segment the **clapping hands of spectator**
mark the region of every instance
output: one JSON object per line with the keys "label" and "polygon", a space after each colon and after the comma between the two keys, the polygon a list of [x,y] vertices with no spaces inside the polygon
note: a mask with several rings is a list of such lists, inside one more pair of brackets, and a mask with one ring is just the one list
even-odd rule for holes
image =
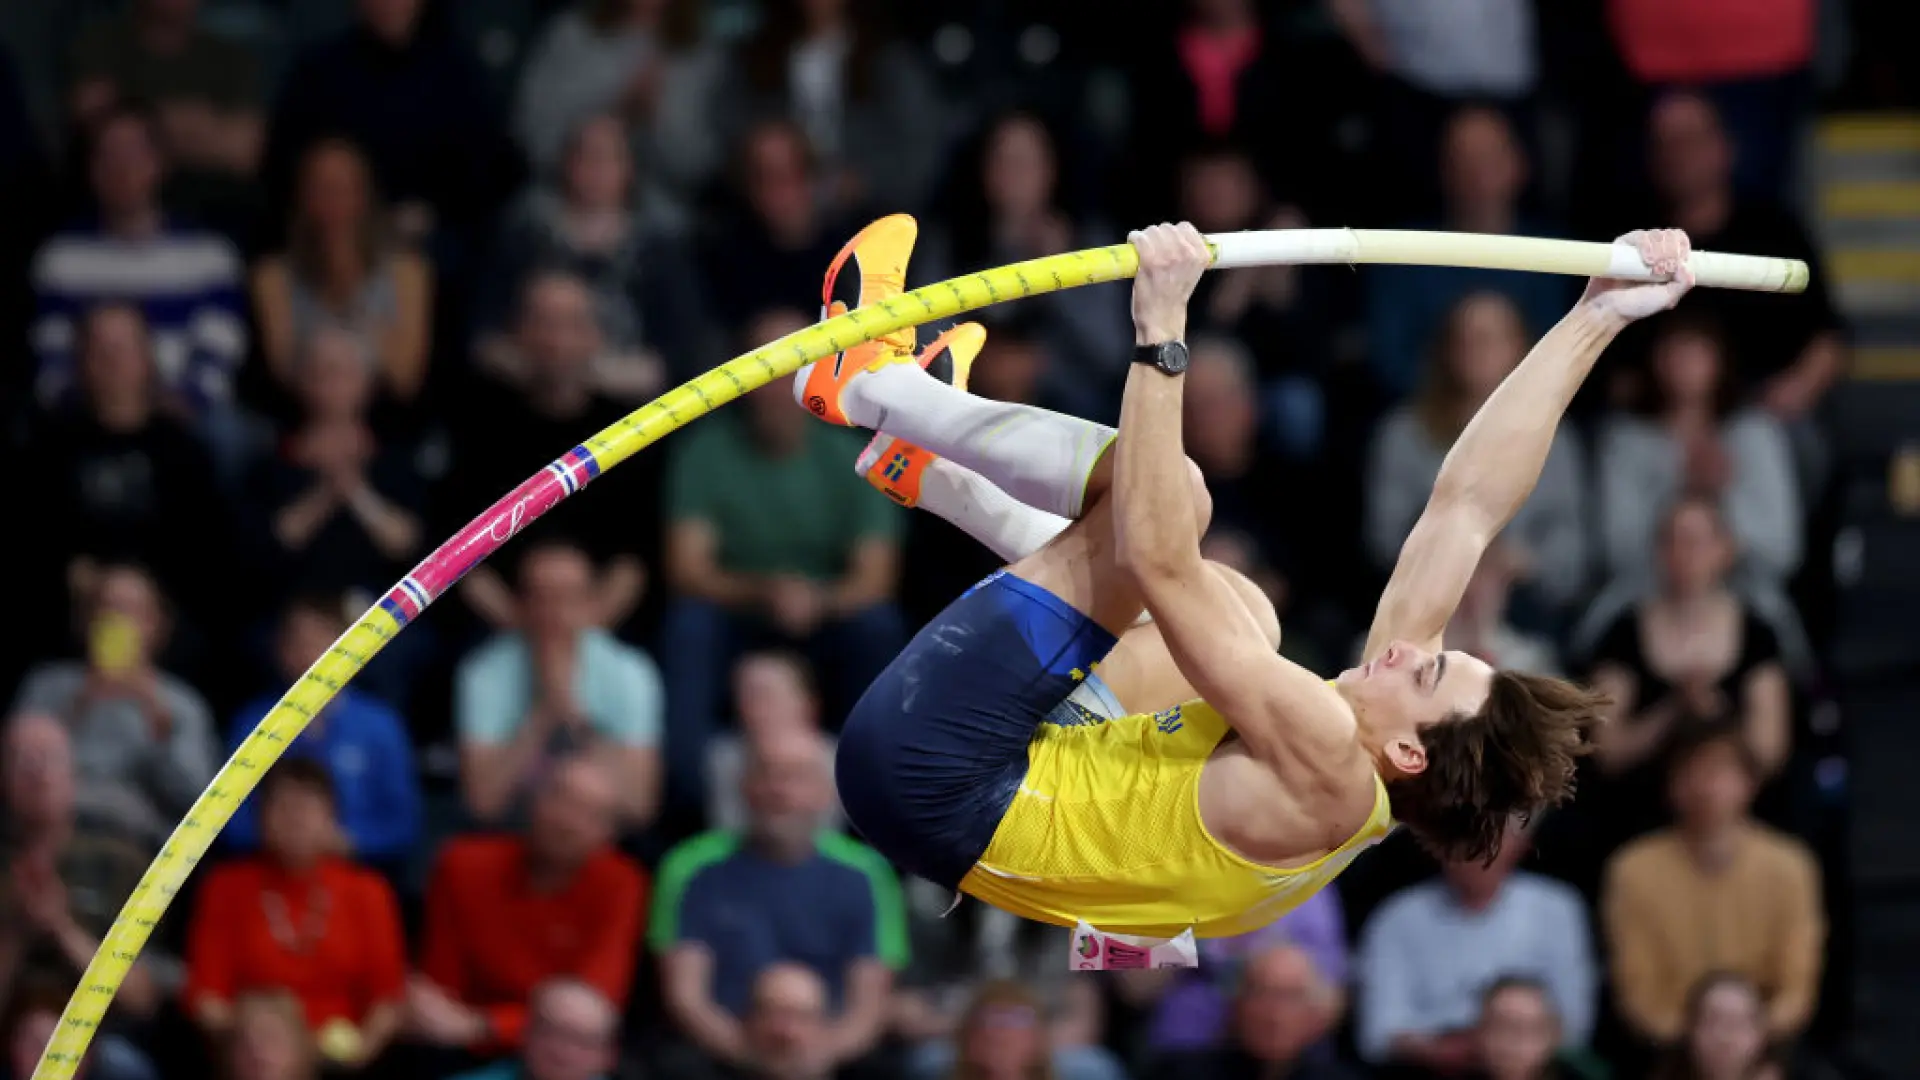
{"label": "clapping hands of spectator", "polygon": [[372,439],[363,427],[353,424],[329,424],[312,429],[307,435],[305,448],[310,467],[317,473],[323,485],[341,502],[349,501],[368,484],[366,471],[373,455]]}
{"label": "clapping hands of spectator", "polygon": [[635,122],[644,122],[652,117],[663,86],[663,65],[658,62],[640,64],[633,72],[620,98],[620,105],[623,113]]}
{"label": "clapping hands of spectator", "polygon": [[1759,397],[1764,408],[1780,420],[1792,420],[1808,412],[1819,398],[1824,388],[1809,379],[1797,369],[1790,369],[1766,382]]}
{"label": "clapping hands of spectator", "polygon": [[769,582],[766,599],[769,616],[776,627],[791,639],[802,640],[810,637],[827,615],[827,598],[825,592],[818,584],[801,577],[785,575],[776,577]]}
{"label": "clapping hands of spectator", "polygon": [[9,867],[16,909],[25,924],[46,936],[56,936],[71,919],[67,890],[57,871],[50,853],[17,859]]}
{"label": "clapping hands of spectator", "polygon": [[415,977],[409,984],[407,1007],[414,1032],[432,1044],[444,1046],[466,1046],[478,1041],[484,1034],[484,1022],[475,1011],[462,1004],[424,978]]}
{"label": "clapping hands of spectator", "polygon": [[[1207,314],[1211,321],[1228,324],[1236,322],[1257,304],[1276,309],[1284,309],[1291,306],[1298,294],[1300,276],[1298,267],[1289,265],[1248,268],[1243,272],[1224,275],[1208,297]],[[1302,229],[1310,223],[1298,207],[1286,206],[1276,211],[1263,227],[1270,230]]]}
{"label": "clapping hands of spectator", "polygon": [[538,641],[531,644],[538,701],[535,711],[540,722],[545,723],[552,732],[585,727],[585,721],[578,704],[574,686],[574,653],[572,643],[565,641]]}
{"label": "clapping hands of spectator", "polygon": [[1678,679],[1675,684],[1675,693],[1688,714],[1697,719],[1715,719],[1726,715],[1729,709],[1729,702],[1715,679],[1709,676],[1694,674]]}
{"label": "clapping hands of spectator", "polygon": [[1689,440],[1685,448],[1685,481],[1687,490],[1709,494],[1716,494],[1724,489],[1732,475],[1731,459],[1714,432],[1703,432]]}

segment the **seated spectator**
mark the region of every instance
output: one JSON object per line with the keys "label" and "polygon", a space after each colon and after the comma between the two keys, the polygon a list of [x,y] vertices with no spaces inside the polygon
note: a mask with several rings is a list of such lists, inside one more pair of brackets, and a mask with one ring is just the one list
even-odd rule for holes
{"label": "seated spectator", "polygon": [[829,166],[828,199],[839,209],[868,206],[910,210],[922,206],[936,177],[944,144],[944,103],[937,96],[923,56],[888,31],[889,6],[857,0],[770,0],[756,29],[741,45],[728,70],[735,78],[722,90],[725,128],[738,133],[741,119],[778,115],[794,124]]}
{"label": "seated spectator", "polygon": [[169,408],[156,363],[154,341],[138,308],[110,302],[90,309],[78,324],[76,393],[73,400],[52,412],[31,434],[24,451],[33,466],[24,478],[34,492],[32,504],[40,508],[47,573],[59,586],[42,586],[47,603],[71,602],[89,591],[103,559],[133,559],[150,566],[172,596],[201,596],[224,560],[229,509],[217,482],[216,463],[177,410]]}
{"label": "seated spectator", "polygon": [[1595,758],[1604,781],[1589,793],[1600,801],[1578,809],[1585,816],[1591,811],[1611,820],[1613,842],[1621,842],[1668,821],[1661,807],[1668,784],[1664,754],[1673,741],[1706,722],[1731,721],[1765,776],[1773,776],[1785,765],[1792,746],[1792,695],[1775,633],[1727,583],[1734,550],[1720,511],[1712,499],[1691,496],[1668,509],[1659,546],[1660,588],[1617,618],[1602,636],[1593,654],[1593,682],[1613,699],[1611,719],[1598,731]]}
{"label": "seated spectator", "polygon": [[1117,1058],[1103,1046],[1075,1043],[1062,1045],[1056,1040],[1057,1028],[1038,995],[1024,983],[1013,980],[994,980],[981,985],[966,1006],[950,1044],[928,1044],[921,1048],[937,1052],[916,1054],[910,1075],[920,1080],[940,1080],[945,1077],[1009,1078],[1047,1076],[1060,1080],[1124,1080],[1127,1074]]}
{"label": "seated spectator", "polygon": [[1549,986],[1555,1010],[1562,1019],[1563,1046],[1581,1047],[1592,1033],[1597,1006],[1599,972],[1592,953],[1592,932],[1582,900],[1568,885],[1515,869],[1529,848],[1525,830],[1516,824],[1492,862],[1447,862],[1440,878],[1400,892],[1378,907],[1363,929],[1357,956],[1359,1003],[1356,1039],[1361,1056],[1370,1063],[1408,1066],[1442,1074],[1456,1074],[1479,1065],[1474,1030],[1485,990],[1502,977],[1526,975]]}
{"label": "seated spectator", "polygon": [[904,514],[873,492],[851,468],[862,441],[811,419],[782,384],[765,388],[689,431],[670,453],[666,569],[675,592],[662,635],[674,719],[689,726],[713,724],[720,717],[726,668],[744,647],[770,641],[802,649],[825,676],[829,717],[840,717],[905,642],[905,622],[895,602]]}
{"label": "seated spectator", "polygon": [[[711,827],[731,831],[744,830],[749,820],[741,788],[750,742],[793,731],[820,734],[820,702],[812,671],[803,658],[788,651],[768,650],[744,654],[733,667],[732,682],[737,731],[717,735],[707,744],[707,820]],[[845,827],[845,818],[836,794],[822,827],[838,831]],[[836,739],[822,735],[830,760],[835,750]]]}
{"label": "seated spectator", "polygon": [[1218,1050],[1230,1033],[1233,1004],[1231,997],[1232,984],[1252,959],[1284,945],[1303,951],[1327,983],[1343,990],[1347,983],[1349,961],[1344,918],[1337,890],[1327,887],[1267,927],[1235,937],[1199,940],[1200,965],[1199,969],[1126,972],[1119,979],[1122,996],[1149,1009],[1146,1044],[1150,1055]]}
{"label": "seated spectator", "polygon": [[529,1001],[539,985],[562,976],[586,982],[620,1010],[625,1005],[640,944],[640,924],[646,903],[647,880],[642,871],[613,847],[618,798],[615,778],[595,760],[573,756],[551,767],[534,802],[525,834],[453,838],[442,848],[428,887],[420,969],[408,990],[412,1033],[428,1044],[494,1058],[522,1046],[529,1029]]}
{"label": "seated spectator", "polygon": [[405,572],[422,545],[423,523],[417,510],[424,494],[412,446],[378,435],[370,423],[374,378],[365,341],[339,326],[318,326],[302,346],[304,355],[296,375],[300,416],[271,457],[256,465],[247,502],[257,509],[261,570],[278,589],[359,591],[378,596]]}
{"label": "seated spectator", "polygon": [[356,1070],[378,1059],[400,1029],[406,986],[406,953],[397,901],[388,884],[346,856],[330,782],[323,764],[299,757],[278,763],[259,785],[261,853],[213,868],[195,900],[189,934],[184,1008],[208,1036],[227,1037],[235,1030],[237,1001],[248,994],[284,990],[296,996],[323,1055],[336,1067]]}
{"label": "seated spectator", "polygon": [[[73,751],[65,725],[46,713],[19,712],[8,720],[0,738],[0,819],[6,825],[0,839],[0,997],[4,997],[24,972],[71,982],[88,966],[103,936],[144,874],[153,849],[134,843],[79,807]],[[152,1016],[175,963],[161,950],[149,947],[131,969],[116,998],[119,1008],[138,1019]],[[67,997],[61,993],[53,1009],[57,1016]]]}
{"label": "seated spectator", "polygon": [[744,783],[751,821],[744,832],[711,832],[679,844],[664,856],[648,941],[660,961],[665,1009],[682,1036],[713,1061],[733,1066],[751,1060],[748,1025],[757,977],[773,964],[791,960],[807,967],[826,984],[830,1025],[825,1037],[826,1068],[838,1068],[870,1054],[884,1033],[893,971],[906,963],[905,924],[898,882],[882,857],[854,840],[819,829],[831,798],[832,781],[823,743],[817,735],[793,732],[755,742]]}
{"label": "seated spectator", "polygon": [[1395,200],[1391,205],[1424,209],[1432,202],[1436,147],[1445,147],[1448,115],[1466,102],[1490,104],[1488,115],[1526,119],[1543,67],[1535,26],[1535,6],[1522,0],[1480,0],[1439,17],[1430,6],[1414,0],[1331,0],[1327,8],[1363,63],[1378,77],[1374,97],[1375,166],[1397,179],[1379,193]]}
{"label": "seated spectator", "polygon": [[[989,121],[961,157],[961,165],[941,230],[930,230],[913,272],[915,279],[931,282],[994,267],[1109,243],[1114,231],[1104,223],[1075,215],[1067,204],[1070,188],[1062,165],[1059,140],[1038,115],[1016,110]],[[1106,412],[1122,379],[1127,348],[1124,288],[1116,283],[1050,293],[1021,306],[1056,361],[1043,376],[1043,396],[1077,416]],[[1006,312],[989,309],[980,315],[991,331]]]}
{"label": "seated spectator", "polygon": [[139,0],[122,13],[86,28],[74,45],[67,96],[69,112],[82,131],[91,131],[117,108],[138,107],[153,109],[167,154],[175,166],[168,193],[182,208],[203,218],[238,224],[251,207],[247,191],[254,178],[264,138],[263,103],[265,91],[258,57],[248,47],[199,26],[200,0]]}
{"label": "seated spectator", "polygon": [[1660,513],[1683,494],[1716,502],[1732,531],[1739,579],[1757,586],[1777,588],[1799,569],[1803,548],[1801,498],[1792,449],[1777,421],[1763,409],[1738,407],[1725,354],[1726,343],[1717,326],[1697,315],[1673,317],[1662,325],[1651,352],[1652,375],[1643,416],[1610,417],[1598,440],[1598,512],[1604,537],[1603,562],[1610,578],[1645,578],[1656,563]]}
{"label": "seated spectator", "polygon": [[1480,1068],[1474,1080],[1592,1080],[1606,1077],[1605,1068],[1586,1056],[1572,1061],[1563,1049],[1562,1025],[1548,985],[1530,977],[1508,976],[1495,981],[1482,996],[1475,1037]]}
{"label": "seated spectator", "polygon": [[[1448,314],[1418,398],[1388,414],[1376,432],[1367,468],[1364,544],[1382,574],[1391,567],[1425,504],[1445,455],[1476,411],[1525,356],[1531,338],[1514,303],[1500,294],[1481,292],[1460,300]],[[1538,485],[1502,535],[1519,571],[1515,582],[1521,601],[1555,614],[1582,594],[1587,569],[1586,470],[1578,434],[1564,425],[1555,437]]]}
{"label": "seated spectator", "polygon": [[[1818,0],[1764,0],[1727,7],[1714,4],[1673,6],[1653,0],[1609,0],[1605,4],[1606,24],[1626,71],[1644,88],[1686,87],[1726,110],[1737,134],[1731,143],[1739,191],[1782,201],[1798,182],[1797,132],[1806,123],[1815,103],[1815,79],[1809,77],[1832,24],[1823,21]],[[1863,47],[1872,31],[1871,23],[1852,28]]]}
{"label": "seated spectator", "polygon": [[410,402],[426,382],[431,343],[433,277],[429,264],[394,238],[375,190],[369,162],[360,149],[346,139],[330,138],[317,143],[303,153],[284,252],[265,257],[252,272],[251,288],[262,331],[262,351],[274,380],[289,390],[301,384],[303,352],[322,328],[342,328],[362,339],[359,357],[382,392],[396,402]]}
{"label": "seated spectator", "polygon": [[[390,874],[397,873],[421,843],[422,793],[406,722],[389,707],[349,685],[341,688],[324,710],[309,719],[299,738],[284,750],[285,760],[307,758],[319,762],[327,772],[348,855]],[[293,685],[349,627],[345,606],[337,596],[321,594],[299,597],[284,608],[276,648],[280,686]],[[221,834],[226,842],[240,851],[252,851],[262,842],[258,808],[264,796],[259,791],[242,805]],[[228,749],[236,751],[280,698],[279,691],[253,700],[237,712],[228,733]]]}
{"label": "seated spectator", "polygon": [[583,551],[550,541],[529,552],[521,563],[520,629],[497,634],[461,661],[456,677],[454,716],[461,744],[463,797],[468,813],[481,822],[498,823],[514,813],[555,757],[584,752],[605,769],[613,786],[619,825],[624,829],[644,828],[658,807],[660,791],[660,742],[664,703],[660,675],[651,658],[594,625],[592,567]]}
{"label": "seated spectator", "polygon": [[690,257],[642,222],[633,205],[634,161],[621,120],[611,115],[588,116],[567,140],[565,157],[552,172],[554,183],[533,188],[512,210],[496,240],[478,304],[481,336],[475,347],[476,359],[489,375],[508,386],[526,386],[539,371],[517,344],[511,323],[517,299],[537,274],[564,270],[589,288],[600,339],[588,371],[595,391],[635,406],[657,395],[669,378],[668,357],[686,374],[706,361],[699,349],[701,303],[693,291]]}
{"label": "seated spectator", "polygon": [[157,666],[169,625],[165,602],[152,578],[131,564],[102,567],[82,611],[88,646],[86,659],[44,663],[29,671],[15,699],[14,710],[50,713],[60,719],[71,735],[79,779],[89,789],[102,788],[98,809],[128,835],[158,846],[214,776],[217,738],[209,706],[195,689]]}
{"label": "seated spectator", "polygon": [[1243,344],[1231,338],[1194,336],[1190,344],[1190,361],[1182,403],[1184,446],[1205,477],[1214,507],[1210,529],[1239,531],[1255,538],[1264,560],[1281,568],[1297,565],[1302,557],[1295,548],[1305,530],[1290,527],[1283,510],[1303,494],[1303,477],[1276,456],[1261,453],[1258,434],[1260,403],[1253,358]]}
{"label": "seated spectator", "polygon": [[391,221],[399,237],[423,248],[429,239],[452,246],[473,239],[473,232],[510,189],[516,175],[499,103],[478,60],[437,21],[423,18],[424,0],[357,0],[354,24],[337,35],[308,46],[294,60],[271,118],[263,172],[270,197],[283,201],[296,187],[296,166],[314,144],[332,136],[346,139],[363,149],[377,187],[391,203]]}
{"label": "seated spectator", "polygon": [[[34,979],[19,983],[0,978],[0,986],[7,990],[0,1014],[0,1080],[27,1080],[34,1075],[43,1052],[57,1030],[73,989],[72,980]],[[159,1074],[140,1049],[124,1037],[109,1031],[95,1032],[83,1060],[72,1071],[73,1080],[159,1080]]]}
{"label": "seated spectator", "polygon": [[1150,206],[1157,212],[1175,194],[1177,158],[1169,152],[1169,136],[1191,141],[1230,142],[1247,148],[1267,178],[1299,185],[1316,197],[1338,171],[1326,168],[1318,153],[1301,147],[1318,145],[1316,123],[1301,114],[1319,111],[1282,108],[1306,82],[1296,77],[1298,57],[1288,48],[1292,34],[1274,32],[1259,0],[1191,0],[1152,11],[1161,17],[1149,23],[1128,20],[1123,31],[1135,47],[1127,68],[1133,106],[1128,159],[1138,192],[1129,205],[1130,217]]}
{"label": "seated spectator", "polygon": [[[1190,299],[1190,337],[1217,336],[1240,340],[1251,360],[1249,375],[1260,383],[1256,404],[1269,423],[1272,447],[1292,457],[1307,457],[1317,453],[1326,423],[1322,381],[1335,330],[1333,308],[1338,299],[1329,293],[1343,284],[1289,265],[1249,268],[1246,274],[1204,275]],[[1299,229],[1308,224],[1299,207],[1273,203],[1250,157],[1238,147],[1221,144],[1199,148],[1181,162],[1179,195],[1180,215],[1206,234],[1265,229]]]}
{"label": "seated spectator", "polygon": [[1649,121],[1651,179],[1661,205],[1651,218],[1686,230],[1695,250],[1759,252],[1807,261],[1813,270],[1806,290],[1798,295],[1770,297],[1733,290],[1701,289],[1682,299],[1678,312],[1710,312],[1728,333],[1727,355],[1737,387],[1757,389],[1760,403],[1789,429],[1799,453],[1812,452],[1811,413],[1844,370],[1847,362],[1842,323],[1826,284],[1828,280],[1806,227],[1790,210],[1769,202],[1752,202],[1734,192],[1734,150],[1712,103],[1694,93],[1674,93],[1657,102]]}
{"label": "seated spectator", "polygon": [[802,964],[782,961],[768,966],[754,979],[751,1006],[744,1025],[745,1059],[731,1070],[742,1080],[826,1080],[834,1074],[833,1030],[827,985],[814,971]]}
{"label": "seated spectator", "polygon": [[683,224],[696,193],[713,177],[724,157],[724,133],[714,112],[717,88],[725,77],[726,52],[705,42],[702,4],[688,0],[580,0],[552,19],[528,51],[515,103],[512,131],[536,171],[555,172],[568,155],[566,140],[596,116],[610,117],[631,133],[647,172],[643,201],[658,219]]}
{"label": "seated spectator", "polygon": [[164,165],[151,124],[138,113],[116,112],[99,120],[91,146],[88,169],[95,209],[91,217],[50,237],[35,256],[31,277],[37,304],[32,340],[38,363],[37,397],[43,406],[61,402],[74,388],[81,321],[91,307],[110,300],[138,308],[148,323],[159,386],[178,399],[212,437],[227,431],[234,379],[248,346],[239,254],[225,238],[171,220],[159,198]]}
{"label": "seated spectator", "polygon": [[[722,327],[739,327],[760,314],[769,301],[786,302],[819,294],[821,268],[830,264],[855,227],[846,224],[854,215],[833,211],[807,134],[790,121],[775,119],[758,122],[739,137],[734,149],[736,159],[734,205],[723,212],[701,244],[703,288]],[[772,338],[756,338],[750,344],[757,347]],[[924,117],[913,121],[916,127],[925,125]]]}
{"label": "seated spectator", "polygon": [[906,1050],[905,1067],[919,1076],[946,1076],[954,1072],[955,1057],[964,1050],[969,1008],[994,981],[1017,981],[1031,1003],[1050,1052],[1041,1059],[1069,1072],[1082,1068],[1100,1076],[1117,1067],[1109,1052],[1108,1005],[1102,984],[1071,971],[1061,961],[1073,946],[1071,930],[1023,920],[982,904],[954,909],[951,894],[920,878],[904,880],[910,964],[897,973],[888,1020],[893,1037]]}
{"label": "seated spectator", "polygon": [[1345,993],[1321,975],[1308,953],[1289,945],[1280,945],[1249,958],[1236,991],[1231,1045],[1216,1051],[1172,1055],[1159,1063],[1147,1074],[1160,1080],[1254,1080],[1259,1077],[1284,1076],[1292,1080],[1350,1080],[1355,1075],[1342,1065],[1313,1059],[1310,1053],[1338,1027],[1345,1009]]}
{"label": "seated spectator", "polygon": [[1634,842],[1608,862],[1602,900],[1616,1008],[1633,1033],[1652,1045],[1670,1045],[1687,1034],[1688,990],[1715,971],[1730,971],[1755,984],[1764,1002],[1764,1030],[1771,1039],[1791,1041],[1804,1030],[1816,1006],[1827,933],[1819,871],[1814,855],[1801,841],[1759,825],[1748,813],[1762,773],[1749,744],[1736,724],[1695,726],[1671,750],[1671,796],[1678,824]]}
{"label": "seated spectator", "polygon": [[1655,1075],[1658,1080],[1738,1080],[1744,1078],[1787,1080],[1790,1075],[1784,1056],[1773,1043],[1768,1027],[1766,1006],[1759,988],[1746,977],[1728,973],[1711,973],[1701,978],[1689,991],[1683,1038],[1666,1054]]}
{"label": "seated spectator", "polygon": [[[1523,348],[1560,320],[1573,296],[1565,279],[1555,275],[1491,270],[1457,270],[1415,266],[1380,266],[1367,268],[1367,345],[1373,373],[1390,396],[1397,398],[1415,390],[1425,346],[1455,318],[1463,302],[1476,294],[1493,293],[1507,299]],[[1523,216],[1520,206],[1530,166],[1511,124],[1496,110],[1468,106],[1447,120],[1441,143],[1440,172],[1444,207],[1438,220],[1417,221],[1413,227],[1499,235],[1549,235],[1550,229]]]}
{"label": "seated spectator", "polygon": [[1039,317],[1014,305],[1007,316],[995,322],[994,328],[974,365],[969,387],[970,392],[992,400],[1025,404],[1042,404],[1048,373],[1056,364],[1044,337],[1044,327]]}
{"label": "seated spectator", "polygon": [[299,999],[286,991],[271,990],[244,994],[233,1003],[231,1025],[221,1050],[223,1074],[229,1080],[321,1080],[322,1056],[313,1034],[308,1030]]}
{"label": "seated spectator", "polygon": [[1515,628],[1509,618],[1510,598],[1514,580],[1520,569],[1513,554],[1504,541],[1497,540],[1483,554],[1445,631],[1445,646],[1471,654],[1502,670],[1513,670],[1537,675],[1559,677],[1562,670],[1555,645],[1549,638]]}
{"label": "seated spectator", "polygon": [[[450,515],[435,533],[452,534],[538,468],[587,435],[614,425],[629,410],[598,389],[593,367],[602,345],[592,295],[585,281],[570,274],[541,272],[527,281],[518,297],[515,352],[527,362],[527,380],[519,385],[487,380],[468,409],[453,420],[454,467],[443,502]],[[660,454],[643,454],[611,475],[596,478],[593,497],[567,499],[539,520],[530,536],[537,539],[566,539],[593,555],[596,567],[593,624],[617,631],[628,622],[646,595],[647,561],[658,555]],[[460,584],[462,601],[486,623],[497,629],[511,629],[520,619],[510,584],[524,551],[518,544],[473,570]]]}
{"label": "seated spectator", "polygon": [[544,982],[534,990],[528,1003],[524,1043],[516,1058],[456,1076],[453,1080],[605,1080],[612,1075],[617,1056],[619,1014],[613,1003],[595,987],[575,979],[561,977]]}

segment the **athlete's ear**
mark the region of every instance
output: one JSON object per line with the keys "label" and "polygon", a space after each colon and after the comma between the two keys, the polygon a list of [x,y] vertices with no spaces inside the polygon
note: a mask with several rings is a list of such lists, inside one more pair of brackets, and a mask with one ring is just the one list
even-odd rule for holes
{"label": "athlete's ear", "polygon": [[1421,743],[1416,739],[1396,739],[1389,742],[1385,748],[1389,760],[1396,770],[1407,776],[1417,775],[1427,768],[1427,756]]}

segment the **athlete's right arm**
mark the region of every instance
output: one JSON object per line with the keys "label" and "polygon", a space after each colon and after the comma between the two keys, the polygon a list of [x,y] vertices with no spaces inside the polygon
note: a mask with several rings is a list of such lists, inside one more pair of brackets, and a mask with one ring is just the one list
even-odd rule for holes
{"label": "athlete's right arm", "polygon": [[[1199,553],[1200,524],[1181,432],[1182,377],[1136,363],[1127,381],[1115,454],[1114,497],[1117,559],[1153,616],[1178,668],[1205,701],[1225,716],[1258,757],[1286,775],[1301,799],[1351,800],[1357,750],[1351,713],[1327,683],[1275,653],[1269,634],[1222,576],[1213,572]],[[1133,298],[1137,340],[1143,344],[1180,339],[1185,329],[1185,303],[1209,257],[1197,231],[1160,226],[1132,237],[1141,257]]]}

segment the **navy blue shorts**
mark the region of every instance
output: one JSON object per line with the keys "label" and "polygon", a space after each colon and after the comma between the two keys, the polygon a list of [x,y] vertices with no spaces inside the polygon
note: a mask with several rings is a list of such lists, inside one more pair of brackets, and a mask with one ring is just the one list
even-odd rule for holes
{"label": "navy blue shorts", "polygon": [[868,842],[902,869],[954,890],[987,848],[1025,777],[1028,746],[1037,727],[1062,706],[1117,642],[1114,636],[1060,598],[1003,570],[970,589],[927,625],[872,684],[847,718],[838,744],[836,772],[839,795],[850,820]]}

